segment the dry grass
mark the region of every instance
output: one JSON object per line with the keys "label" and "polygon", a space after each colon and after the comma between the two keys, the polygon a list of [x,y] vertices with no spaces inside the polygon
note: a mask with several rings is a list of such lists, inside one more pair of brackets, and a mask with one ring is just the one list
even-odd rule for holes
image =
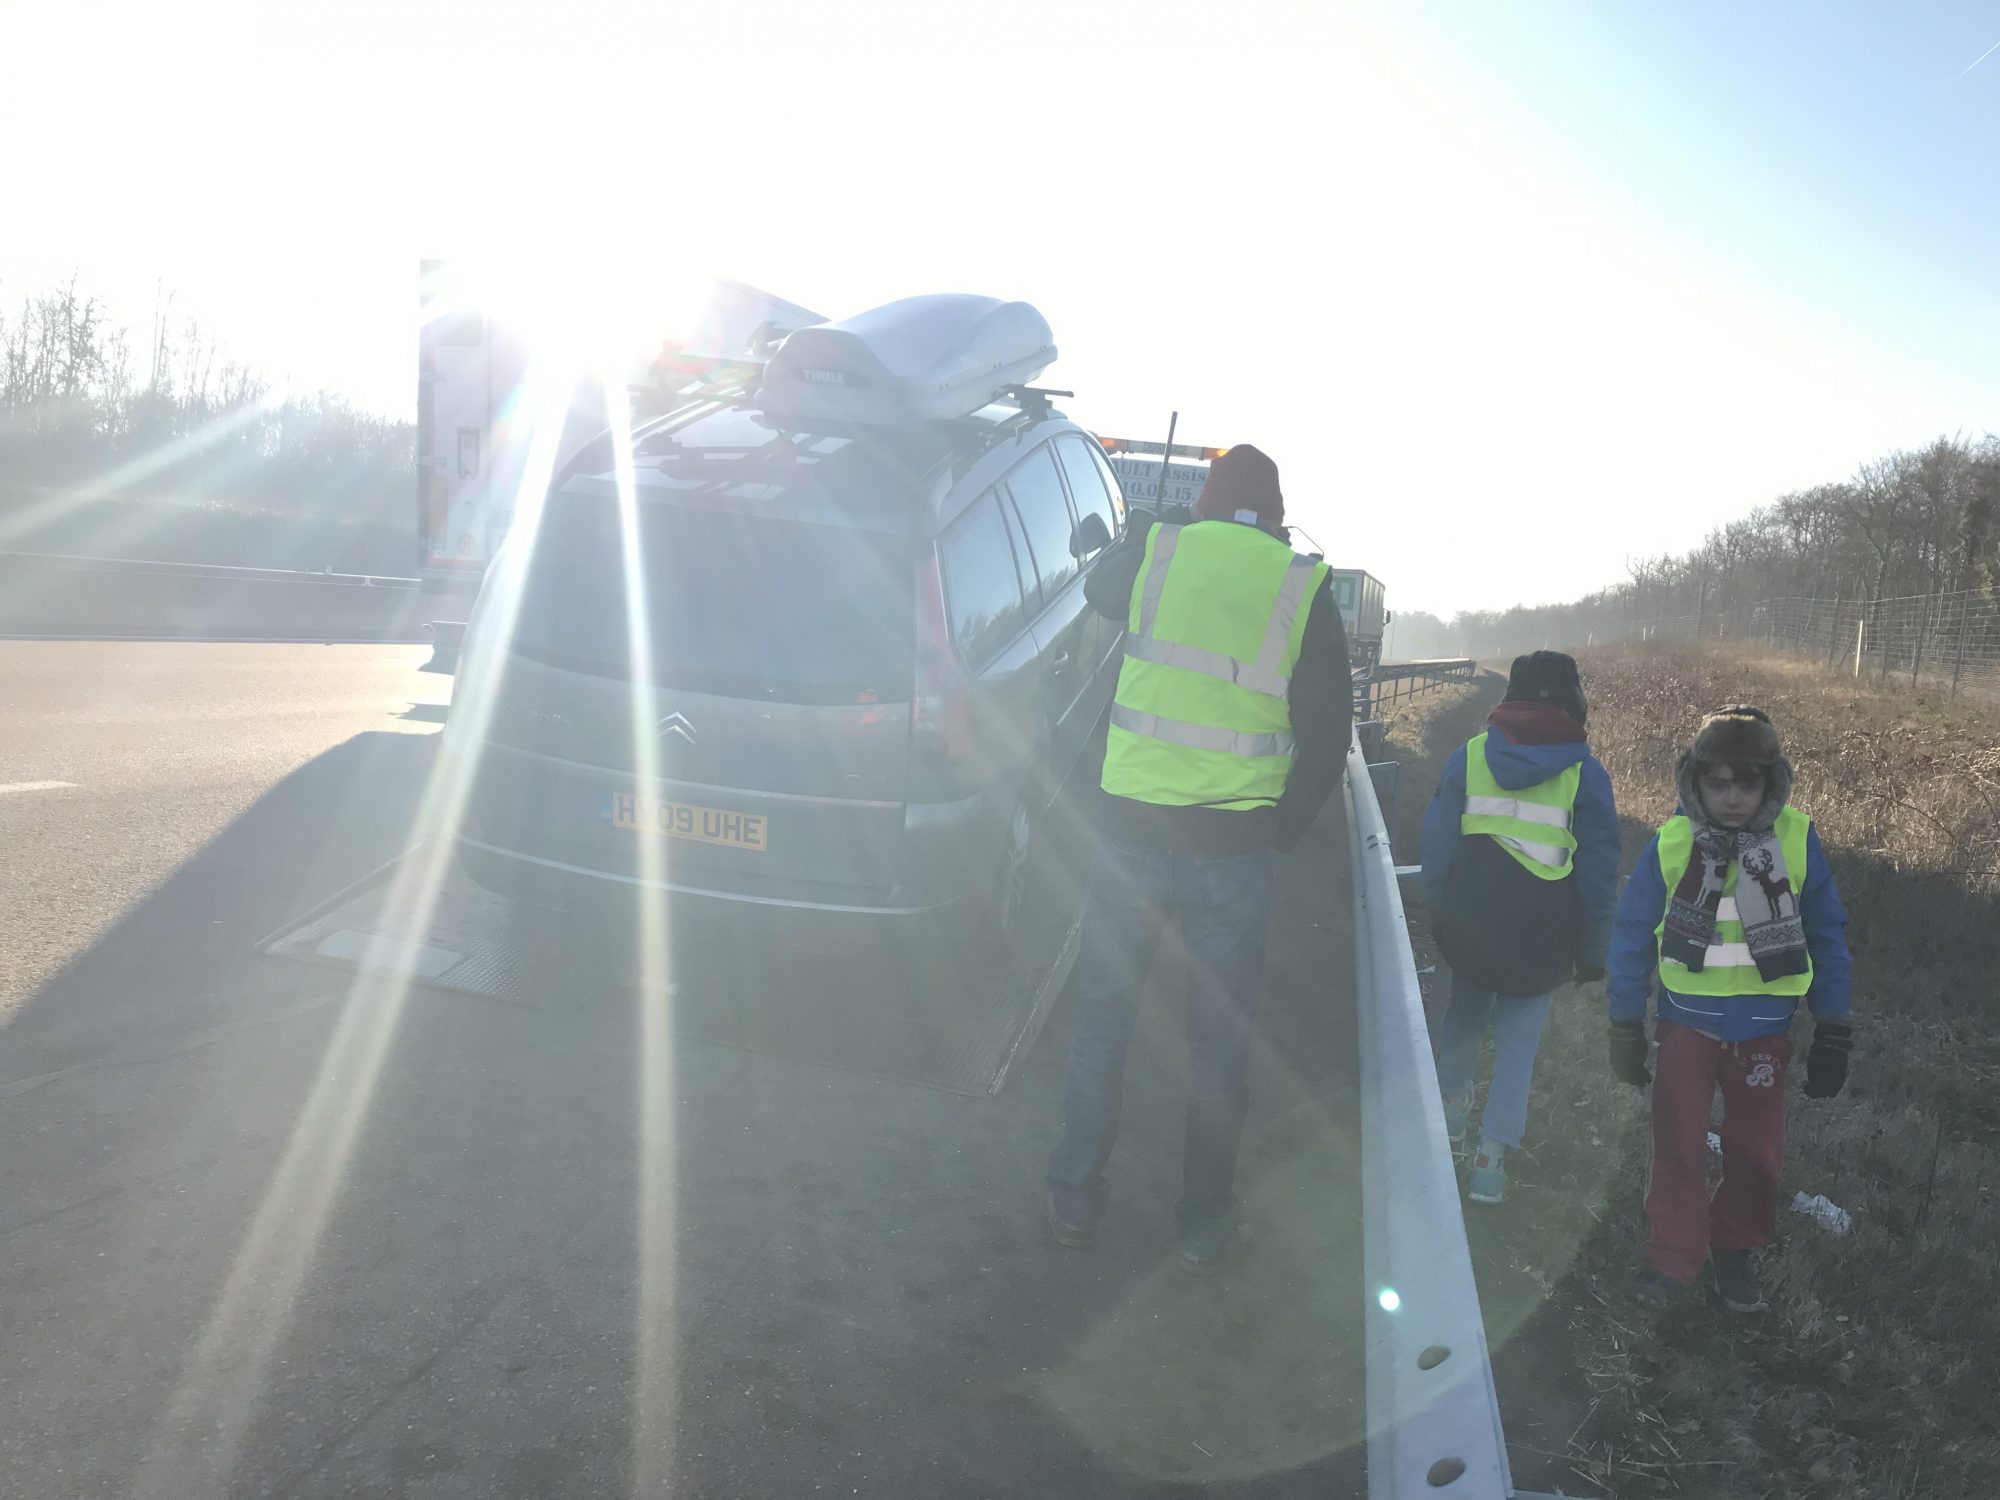
{"label": "dry grass", "polygon": [[1451,748],[1477,731],[1486,704],[1497,699],[1506,677],[1483,669],[1471,683],[1451,683],[1401,700],[1384,708],[1378,716],[1385,730],[1385,745],[1378,758],[1397,761],[1401,767],[1394,807],[1385,809],[1397,860],[1416,863],[1423,811],[1433,792],[1440,764]]}
{"label": "dry grass", "polygon": [[[1554,1381],[1576,1368],[1588,1383],[1587,1410],[1571,1436],[1543,1437],[1541,1472],[1517,1448],[1516,1466],[1543,1488],[1583,1480],[1591,1493],[1622,1497],[1786,1495],[1855,1500],[1986,1495],[2000,1466],[1991,1395],[2000,1382],[2000,1050],[1995,1034],[2000,915],[2000,721],[1983,712],[1866,688],[1775,658],[1748,660],[1690,646],[1591,652],[1581,658],[1592,703],[1592,742],[1615,779],[1630,861],[1673,806],[1671,766],[1704,709],[1747,700],[1771,711],[1800,774],[1796,801],[1816,818],[1850,910],[1859,1037],[1848,1091],[1831,1102],[1791,1094],[1785,1196],[1822,1192],[1854,1214],[1853,1232],[1839,1237],[1789,1212],[1763,1265],[1772,1311],[1746,1322],[1703,1306],[1656,1318],[1630,1297],[1644,1167],[1645,1109],[1640,1095],[1608,1077],[1599,990],[1560,992],[1538,1065],[1527,1149],[1518,1156],[1508,1205],[1473,1222],[1492,1340],[1505,1368],[1511,1337],[1524,1340],[1515,1362]],[[1503,1384],[1509,1410],[1534,1403]]]}
{"label": "dry grass", "polygon": [[1437,738],[1436,730],[1445,721],[1457,722],[1461,706],[1474,699],[1492,699],[1505,680],[1504,674],[1482,668],[1471,683],[1450,683],[1400,700],[1384,708],[1379,715],[1391,748],[1400,755],[1421,760],[1428,754],[1428,748]]}

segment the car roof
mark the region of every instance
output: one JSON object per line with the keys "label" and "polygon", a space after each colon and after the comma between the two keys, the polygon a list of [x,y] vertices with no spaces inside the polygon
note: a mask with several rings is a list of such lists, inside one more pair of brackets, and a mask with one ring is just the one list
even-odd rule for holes
{"label": "car roof", "polygon": [[[1012,405],[991,405],[963,418],[898,427],[851,428],[841,433],[786,432],[744,405],[711,403],[674,412],[638,428],[632,436],[635,486],[642,494],[769,515],[928,534],[943,528],[981,490],[1010,469],[1023,453],[1062,432],[1081,430],[1053,411],[1026,412]],[[557,481],[559,492],[592,495],[616,494],[607,433],[571,460]]]}

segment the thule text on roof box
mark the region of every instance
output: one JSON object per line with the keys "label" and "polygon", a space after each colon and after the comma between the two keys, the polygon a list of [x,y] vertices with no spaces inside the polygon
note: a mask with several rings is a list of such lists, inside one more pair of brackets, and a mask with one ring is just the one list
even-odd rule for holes
{"label": "thule text on roof box", "polygon": [[1049,324],[1030,304],[966,294],[937,294],[901,299],[848,318],[794,331],[768,360],[754,402],[772,422],[809,428],[819,423],[871,426],[900,425],[967,416],[1038,376],[1057,356]]}

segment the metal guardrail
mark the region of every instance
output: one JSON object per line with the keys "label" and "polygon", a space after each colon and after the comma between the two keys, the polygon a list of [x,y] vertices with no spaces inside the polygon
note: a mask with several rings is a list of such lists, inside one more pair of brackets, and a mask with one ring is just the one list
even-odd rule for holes
{"label": "metal guardrail", "polygon": [[34,639],[419,642],[425,639],[423,615],[430,605],[415,578],[191,563],[0,551],[0,636]]}
{"label": "metal guardrail", "polygon": [[1382,707],[1446,683],[1472,681],[1477,663],[1472,658],[1432,659],[1405,663],[1383,664],[1354,672],[1356,718],[1372,718]]}
{"label": "metal guardrail", "polygon": [[160,577],[211,578],[226,581],[410,589],[418,588],[418,578],[387,575],[355,574],[157,560],[107,558],[61,554],[0,550],[0,564],[60,568],[66,571],[133,574]]}
{"label": "metal guardrail", "polygon": [[1354,922],[1362,1097],[1364,1271],[1367,1297],[1364,1330],[1370,1500],[1456,1497],[1460,1500],[1506,1500],[1514,1494],[1466,1231],[1389,837],[1359,738],[1349,750],[1346,781],[1354,881]]}

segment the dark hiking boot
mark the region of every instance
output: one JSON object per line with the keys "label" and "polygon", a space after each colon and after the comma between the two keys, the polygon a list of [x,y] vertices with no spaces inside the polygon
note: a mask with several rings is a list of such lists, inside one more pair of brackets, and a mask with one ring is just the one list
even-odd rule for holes
{"label": "dark hiking boot", "polygon": [[1046,1216],[1052,1236],[1059,1245],[1073,1249],[1087,1249],[1094,1245],[1097,1227],[1093,1224],[1078,1224],[1065,1219],[1058,1210],[1053,1194],[1046,1199]]}
{"label": "dark hiking boot", "polygon": [[1766,1307],[1750,1250],[1728,1250],[1712,1252],[1711,1261],[1712,1282],[1716,1296],[1730,1312],[1748,1314],[1763,1311]]}

